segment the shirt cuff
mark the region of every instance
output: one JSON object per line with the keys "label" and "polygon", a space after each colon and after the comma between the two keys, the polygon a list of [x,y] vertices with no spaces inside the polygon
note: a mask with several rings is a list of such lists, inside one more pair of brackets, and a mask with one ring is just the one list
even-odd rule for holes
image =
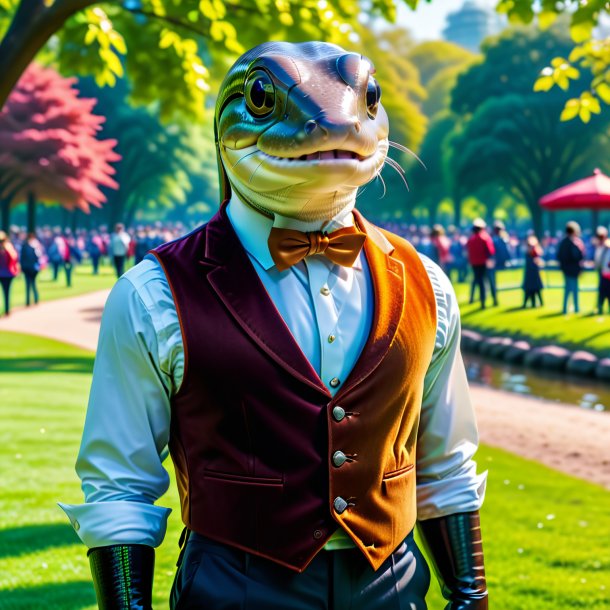
{"label": "shirt cuff", "polygon": [[171,509],[165,508],[143,503],[126,501],[106,501],[76,505],[58,504],[68,517],[75,531],[85,545],[90,548],[120,544],[141,544],[157,548],[162,542],[166,532],[167,522]]}
{"label": "shirt cuff", "polygon": [[[483,504],[487,479],[487,470],[478,476],[476,473],[468,472],[446,479],[441,479],[417,485],[417,499],[418,519],[423,520],[441,517],[452,514],[479,510]],[[476,466],[473,462],[473,470]]]}

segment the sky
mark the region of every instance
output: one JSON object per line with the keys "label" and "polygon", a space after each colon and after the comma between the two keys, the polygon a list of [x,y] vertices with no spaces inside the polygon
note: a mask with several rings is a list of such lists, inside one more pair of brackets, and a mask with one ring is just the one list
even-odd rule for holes
{"label": "sky", "polygon": [[[430,4],[424,0],[420,0],[418,8],[415,12],[410,9],[402,2],[399,3],[397,24],[406,28],[411,31],[415,39],[420,40],[437,39],[441,37],[441,33],[445,24],[445,18],[447,14],[455,11],[462,7],[464,0],[433,0]],[[478,0],[479,5],[494,8],[497,4],[497,0]]]}

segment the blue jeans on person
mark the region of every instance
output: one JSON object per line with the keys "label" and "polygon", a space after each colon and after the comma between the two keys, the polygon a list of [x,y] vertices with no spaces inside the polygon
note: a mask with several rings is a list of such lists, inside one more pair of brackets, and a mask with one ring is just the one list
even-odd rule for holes
{"label": "blue jeans on person", "polygon": [[577,313],[579,312],[578,294],[578,277],[567,276],[564,276],[565,282],[564,289],[563,312],[565,315],[567,312],[569,296],[572,295],[572,298],[574,306],[574,312]]}

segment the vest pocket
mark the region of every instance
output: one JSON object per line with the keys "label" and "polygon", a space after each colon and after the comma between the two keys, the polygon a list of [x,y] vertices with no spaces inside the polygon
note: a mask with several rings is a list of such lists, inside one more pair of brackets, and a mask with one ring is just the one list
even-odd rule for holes
{"label": "vest pocket", "polygon": [[394,479],[398,479],[406,475],[411,472],[414,468],[414,464],[410,464],[395,470],[384,473],[383,478],[383,482],[389,481]]}
{"label": "vest pocket", "polygon": [[265,552],[272,544],[271,539],[275,538],[276,522],[276,514],[281,509],[284,491],[284,481],[282,477],[245,475],[204,469],[201,474],[202,480],[194,493],[192,510],[193,528],[197,532],[214,540],[256,552]]}
{"label": "vest pocket", "polygon": [[203,475],[204,479],[212,479],[226,482],[244,485],[265,486],[275,487],[276,486],[283,487],[283,478],[267,477],[260,477],[231,473],[227,473],[213,470],[205,469]]}

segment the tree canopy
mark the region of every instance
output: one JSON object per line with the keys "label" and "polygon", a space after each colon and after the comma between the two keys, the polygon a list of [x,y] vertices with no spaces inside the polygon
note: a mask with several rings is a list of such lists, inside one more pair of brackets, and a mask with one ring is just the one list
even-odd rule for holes
{"label": "tree canopy", "polygon": [[0,0],[0,33],[4,24],[5,33],[0,45],[0,106],[27,65],[52,36],[61,68],[73,74],[93,75],[99,84],[112,84],[127,71],[132,83],[132,100],[143,103],[159,100],[161,115],[166,118],[182,115],[203,119],[205,94],[218,74],[223,74],[228,61],[246,49],[271,38],[295,41],[317,39],[348,44],[362,10],[392,20],[395,13],[395,0],[377,0],[357,2],[350,0],[202,0],[197,3],[174,0],[127,0],[122,3],[97,3],[93,0]]}
{"label": "tree canopy", "polygon": [[[449,141],[451,175],[465,195],[487,184],[498,184],[528,205],[537,232],[541,230],[541,210],[537,202],[541,196],[573,179],[593,170],[608,149],[608,125],[610,121],[610,111],[603,113],[587,124],[559,121],[568,94],[560,89],[545,93],[533,92],[525,71],[546,64],[557,50],[570,45],[570,41],[559,27],[544,32],[531,28],[516,28],[508,31],[485,46],[483,59],[460,76],[452,95],[452,110],[463,119]],[[577,82],[575,86],[585,87],[586,83]]]}
{"label": "tree canopy", "polygon": [[3,213],[3,226],[7,226],[10,206],[24,201],[29,198],[33,200],[57,202],[70,209],[78,208],[87,211],[90,205],[101,206],[106,199],[99,187],[117,188],[117,183],[111,176],[116,172],[110,164],[121,158],[114,150],[117,140],[110,139],[100,140],[97,135],[104,118],[91,113],[96,100],[80,98],[73,86],[76,80],[62,77],[50,68],[44,68],[34,63],[29,67],[12,92],[0,115],[0,203]]}

